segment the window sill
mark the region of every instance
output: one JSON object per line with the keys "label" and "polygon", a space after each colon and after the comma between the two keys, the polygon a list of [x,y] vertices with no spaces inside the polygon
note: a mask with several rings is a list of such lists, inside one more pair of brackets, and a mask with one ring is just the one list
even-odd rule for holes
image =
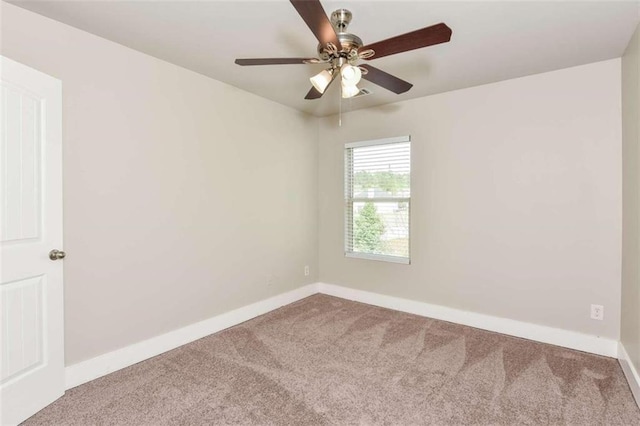
{"label": "window sill", "polygon": [[344,257],[350,258],[354,258],[368,260],[380,261],[393,263],[406,264],[410,264],[410,259],[408,258],[393,256],[362,253],[350,252],[346,252]]}

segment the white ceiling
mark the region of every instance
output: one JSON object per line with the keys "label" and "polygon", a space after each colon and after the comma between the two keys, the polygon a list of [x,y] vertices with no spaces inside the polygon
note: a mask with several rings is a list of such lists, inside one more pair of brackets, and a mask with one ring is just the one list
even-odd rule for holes
{"label": "white ceiling", "polygon": [[[360,85],[373,91],[372,95],[344,101],[341,110],[348,111],[543,72],[609,59],[621,56],[640,18],[640,3],[636,1],[615,2],[611,1],[489,2],[480,1],[464,2],[323,0],[326,13],[342,7],[352,10],[353,16],[349,31],[359,36],[367,44],[444,21],[453,31],[452,42],[374,60],[371,64],[414,84],[409,92],[398,96],[367,81]],[[310,86],[308,78],[321,70],[323,65],[286,65],[241,67],[234,64],[234,58],[316,56],[316,39],[288,1],[22,1],[11,2],[22,7],[299,110],[319,116],[337,113],[339,105],[338,85],[333,84],[321,100],[303,100]]]}

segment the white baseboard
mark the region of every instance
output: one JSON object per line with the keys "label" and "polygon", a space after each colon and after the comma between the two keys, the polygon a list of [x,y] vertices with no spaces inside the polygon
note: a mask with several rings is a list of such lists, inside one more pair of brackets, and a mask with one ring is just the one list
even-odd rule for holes
{"label": "white baseboard", "polygon": [[640,407],[640,375],[638,371],[633,364],[623,344],[620,341],[618,351],[618,356],[620,364],[630,386],[633,395],[639,407]]}
{"label": "white baseboard", "polygon": [[[281,307],[317,293],[321,293],[346,299],[473,327],[551,344],[610,357],[618,357],[618,342],[613,340],[566,330],[486,315],[405,299],[324,283],[315,283],[224,313],[203,321],[131,345],[64,368],[66,390],[158,355],[206,336],[241,323]],[[637,373],[629,362],[625,368],[626,377],[635,377],[636,386],[639,382]],[[637,385],[633,393],[638,399],[638,390]]]}
{"label": "white baseboard", "polygon": [[319,292],[325,294],[386,308],[465,325],[486,330],[523,338],[610,357],[617,358],[618,354],[618,344],[616,340],[602,338],[597,336],[519,321],[460,310],[452,308],[394,297],[325,283],[318,283]]}
{"label": "white baseboard", "polygon": [[278,308],[318,293],[318,284],[310,284],[303,287],[230,311],[200,322],[134,344],[64,368],[66,390],[137,363],[219,331],[223,330],[269,312]]}

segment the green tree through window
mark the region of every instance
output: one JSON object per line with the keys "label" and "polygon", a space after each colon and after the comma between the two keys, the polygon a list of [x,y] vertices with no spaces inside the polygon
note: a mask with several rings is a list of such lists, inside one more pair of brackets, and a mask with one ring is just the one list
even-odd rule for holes
{"label": "green tree through window", "polygon": [[384,234],[385,226],[382,219],[378,214],[375,205],[371,202],[366,202],[364,206],[355,219],[354,228],[354,243],[355,247],[358,251],[372,253],[380,253],[384,247],[380,237]]}

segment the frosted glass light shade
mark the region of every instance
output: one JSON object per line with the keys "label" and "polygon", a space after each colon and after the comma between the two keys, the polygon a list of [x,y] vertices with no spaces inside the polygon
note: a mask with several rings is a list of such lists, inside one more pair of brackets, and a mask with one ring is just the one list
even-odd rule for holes
{"label": "frosted glass light shade", "polygon": [[329,70],[324,70],[309,79],[313,87],[319,92],[323,94],[329,84],[332,80],[333,76],[333,72]]}
{"label": "frosted glass light shade", "polygon": [[347,84],[354,86],[359,83],[362,73],[360,68],[348,64],[344,64],[341,69],[341,73],[342,81]]}
{"label": "frosted glass light shade", "polygon": [[342,87],[342,98],[350,98],[356,95],[360,92],[360,89],[354,84],[347,84],[343,81],[341,85]]}

